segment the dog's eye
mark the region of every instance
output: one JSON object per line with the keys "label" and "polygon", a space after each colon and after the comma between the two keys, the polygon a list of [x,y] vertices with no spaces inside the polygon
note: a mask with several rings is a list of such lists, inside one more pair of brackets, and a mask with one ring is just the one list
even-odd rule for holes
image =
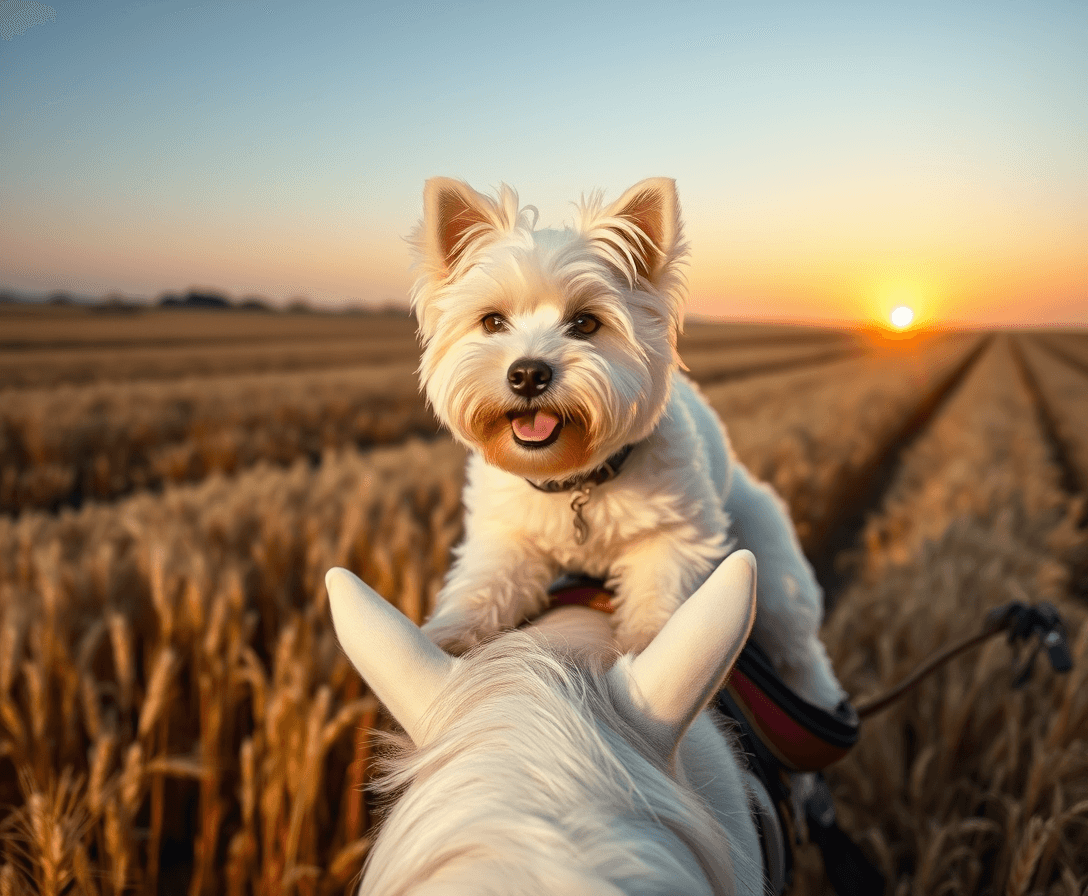
{"label": "dog's eye", "polygon": [[482,321],[483,326],[486,331],[490,333],[496,333],[504,331],[507,325],[505,320],[500,314],[492,313],[485,316]]}
{"label": "dog's eye", "polygon": [[592,315],[588,314],[580,314],[571,321],[571,335],[586,336],[590,335],[598,330],[600,326],[600,321]]}

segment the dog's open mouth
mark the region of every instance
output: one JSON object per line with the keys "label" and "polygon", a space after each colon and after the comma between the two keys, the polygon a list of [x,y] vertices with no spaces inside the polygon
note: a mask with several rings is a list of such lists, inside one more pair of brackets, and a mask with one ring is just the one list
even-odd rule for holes
{"label": "dog's open mouth", "polygon": [[524,413],[512,413],[508,415],[514,440],[521,446],[533,449],[546,447],[554,443],[559,436],[563,426],[563,421],[557,414],[543,410],[534,410]]}

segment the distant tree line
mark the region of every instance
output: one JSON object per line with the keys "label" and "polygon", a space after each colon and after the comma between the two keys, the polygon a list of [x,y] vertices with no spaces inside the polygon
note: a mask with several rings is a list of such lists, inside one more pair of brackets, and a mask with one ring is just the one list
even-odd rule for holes
{"label": "distant tree line", "polygon": [[248,310],[267,311],[273,310],[264,300],[254,297],[247,298],[236,304],[232,303],[228,297],[221,293],[209,290],[197,290],[193,289],[184,294],[166,293],[158,299],[157,304],[162,307],[211,309],[223,309],[236,308]]}
{"label": "distant tree line", "polygon": [[[152,302],[115,293],[96,298],[74,295],[60,291],[45,296],[24,294],[9,290],[0,290],[0,304],[42,304],[54,306],[75,306],[104,311],[142,311],[151,307],[211,310],[237,310],[259,312],[274,312],[309,313],[317,311],[327,314],[329,309],[316,309],[303,297],[294,298],[281,308],[258,296],[249,296],[237,301],[214,289],[194,288],[181,293],[165,292]],[[382,306],[370,307],[362,304],[335,309],[342,313],[359,313],[401,317],[406,313],[406,304],[389,299]]]}

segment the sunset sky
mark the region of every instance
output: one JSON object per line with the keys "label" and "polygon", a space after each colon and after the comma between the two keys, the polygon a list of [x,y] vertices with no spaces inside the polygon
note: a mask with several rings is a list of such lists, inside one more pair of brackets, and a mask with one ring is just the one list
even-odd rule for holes
{"label": "sunset sky", "polygon": [[0,13],[0,287],[31,293],[122,294],[148,298],[197,286],[282,302],[305,296],[316,305],[404,304],[411,277],[404,239],[421,212],[422,182],[435,173],[459,177],[486,192],[506,181],[553,226],[572,220],[571,200],[597,187],[613,197],[647,175],[676,177],[691,245],[692,312],[725,317],[848,322],[884,320],[895,305],[911,305],[920,322],[943,324],[1088,324],[1088,3],[586,2],[327,3],[1,2]]}

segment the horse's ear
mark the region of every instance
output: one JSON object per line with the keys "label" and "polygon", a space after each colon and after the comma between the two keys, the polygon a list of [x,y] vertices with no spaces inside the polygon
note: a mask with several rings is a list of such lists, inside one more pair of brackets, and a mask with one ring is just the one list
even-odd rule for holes
{"label": "horse's ear", "polygon": [[345,653],[375,694],[418,746],[424,742],[425,734],[421,721],[460,661],[446,654],[426,637],[414,623],[352,573],[342,568],[333,568],[325,575],[335,631]]}
{"label": "horse's ear", "polygon": [[671,757],[684,733],[722,685],[732,668],[751,630],[755,614],[756,562],[750,551],[742,550],[728,556],[696,592],[681,605],[643,652],[634,658],[620,661],[609,672],[610,683],[618,698],[619,710],[659,748],[664,756]]}

